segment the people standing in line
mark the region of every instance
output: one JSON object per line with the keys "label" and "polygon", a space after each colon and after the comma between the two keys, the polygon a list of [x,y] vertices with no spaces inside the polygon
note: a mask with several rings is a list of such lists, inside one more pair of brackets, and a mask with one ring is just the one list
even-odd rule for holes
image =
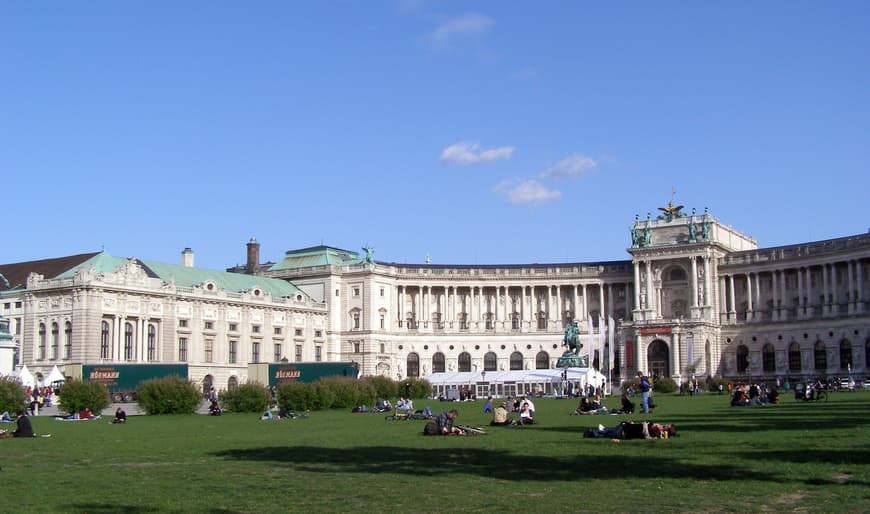
{"label": "people standing in line", "polygon": [[647,377],[645,377],[642,371],[638,371],[637,376],[639,380],[639,385],[641,392],[641,406],[642,412],[646,414],[649,413],[650,407],[649,409],[650,393],[651,385]]}

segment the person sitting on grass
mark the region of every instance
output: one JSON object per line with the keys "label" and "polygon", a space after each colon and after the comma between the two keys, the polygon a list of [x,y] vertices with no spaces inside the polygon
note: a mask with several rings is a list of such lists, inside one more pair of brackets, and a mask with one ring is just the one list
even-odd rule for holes
{"label": "person sitting on grass", "polygon": [[116,411],[115,416],[111,423],[114,424],[122,424],[126,423],[126,412],[119,406]]}
{"label": "person sitting on grass", "polygon": [[521,406],[520,411],[520,415],[518,423],[520,426],[536,424],[536,422],[533,416],[533,412],[530,408],[528,401],[524,401]]}
{"label": "person sitting on grass", "polygon": [[592,410],[591,401],[586,397],[582,397],[578,405],[578,406],[572,414],[573,415],[585,415],[590,414]]}
{"label": "person sitting on grass", "polygon": [[503,426],[515,424],[509,417],[507,410],[507,406],[506,402],[502,402],[499,406],[494,409],[493,414],[493,418],[490,425],[495,426]]}
{"label": "person sitting on grass", "polygon": [[458,416],[458,412],[456,409],[452,409],[444,412],[442,414],[436,417],[435,421],[438,434],[443,435],[463,435],[463,431],[458,428],[453,426],[454,421]]}
{"label": "person sitting on grass", "polygon": [[16,438],[21,437],[36,437],[36,434],[34,432],[30,420],[23,409],[19,411],[17,417],[17,428],[13,433],[12,431],[12,436]]}

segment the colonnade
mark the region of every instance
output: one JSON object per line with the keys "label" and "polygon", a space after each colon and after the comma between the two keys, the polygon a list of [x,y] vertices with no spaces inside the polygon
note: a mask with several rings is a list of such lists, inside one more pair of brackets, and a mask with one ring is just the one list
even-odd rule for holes
{"label": "colonnade", "polygon": [[[728,273],[720,276],[721,306],[720,316],[727,321],[743,320],[750,321],[785,321],[791,319],[806,319],[818,316],[829,317],[864,313],[866,300],[864,292],[864,270],[861,259],[778,269]],[[736,305],[739,300],[746,303],[745,312]],[[846,281],[840,274],[845,272]]]}
{"label": "colonnade", "polygon": [[[427,327],[429,322],[435,323],[434,328],[456,328],[465,329],[489,322],[485,327],[493,330],[497,323],[512,322],[510,328],[517,331],[522,327],[536,327],[540,330],[562,330],[561,324],[569,317],[573,320],[585,320],[592,310],[612,318],[617,307],[624,304],[627,312],[632,310],[626,299],[630,298],[630,283],[600,283],[536,285],[428,285],[424,284],[396,286],[397,298],[397,320],[400,327],[409,322]],[[614,295],[622,297],[615,300]]]}

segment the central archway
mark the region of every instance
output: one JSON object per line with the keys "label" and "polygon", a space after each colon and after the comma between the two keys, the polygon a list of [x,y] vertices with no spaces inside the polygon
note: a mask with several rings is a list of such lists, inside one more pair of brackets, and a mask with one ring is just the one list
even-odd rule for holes
{"label": "central archway", "polygon": [[670,361],[669,348],[666,342],[658,339],[649,344],[647,351],[647,366],[650,374],[655,377],[666,377],[670,376],[670,370],[669,363]]}

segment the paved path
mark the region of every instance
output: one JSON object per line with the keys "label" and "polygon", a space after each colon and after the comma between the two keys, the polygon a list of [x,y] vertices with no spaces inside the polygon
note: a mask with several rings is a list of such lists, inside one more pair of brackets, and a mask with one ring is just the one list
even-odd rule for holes
{"label": "paved path", "polygon": [[[102,417],[114,418],[116,409],[120,406],[130,416],[144,415],[145,411],[141,409],[137,403],[113,403],[101,412]],[[56,405],[54,406],[45,406],[39,409],[37,416],[42,417],[49,417],[66,416],[67,412],[61,412]],[[203,399],[196,412],[199,414],[208,414],[209,403]]]}

